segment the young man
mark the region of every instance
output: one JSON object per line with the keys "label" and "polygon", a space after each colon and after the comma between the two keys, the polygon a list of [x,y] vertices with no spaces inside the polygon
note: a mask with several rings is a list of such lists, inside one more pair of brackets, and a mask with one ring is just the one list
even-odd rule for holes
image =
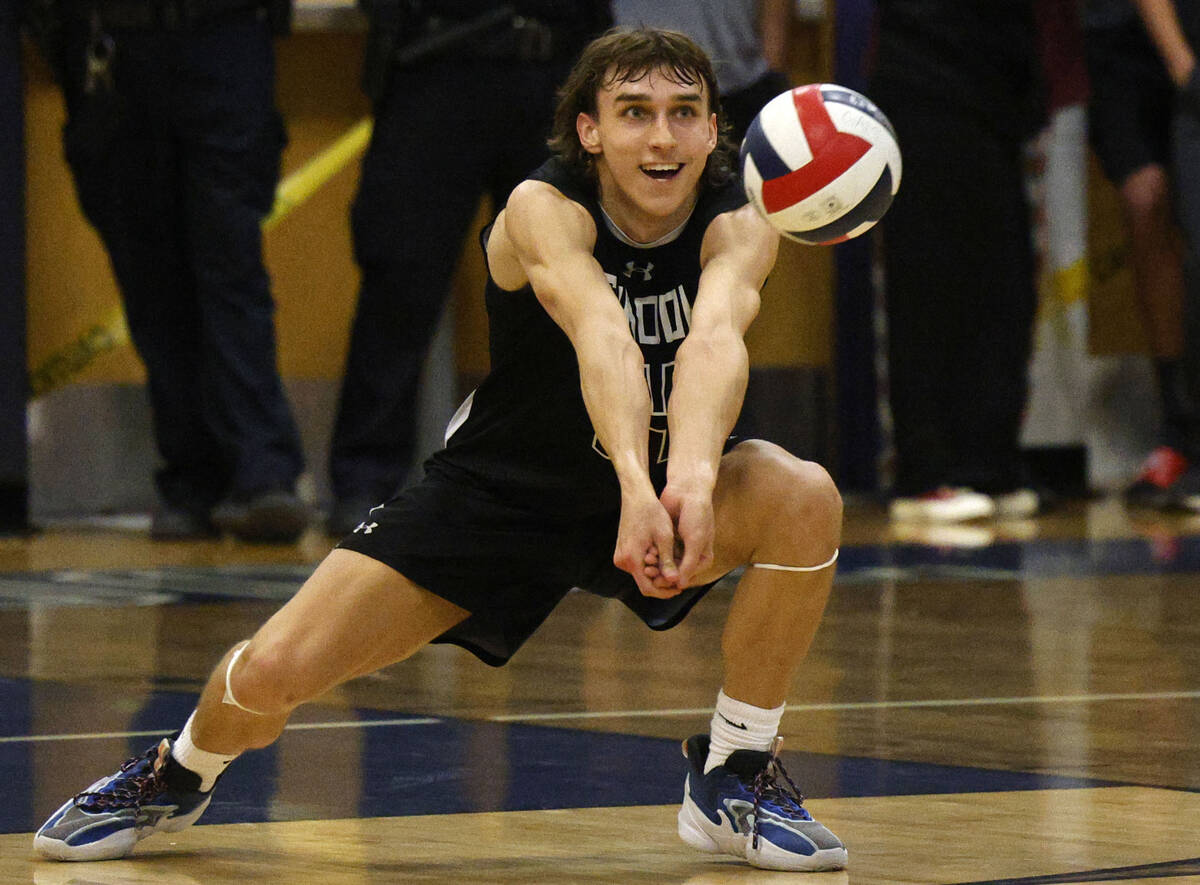
{"label": "young man", "polygon": [[685,741],[689,767],[678,833],[704,851],[733,853],[760,867],[805,870],[841,868],[847,860],[843,843],[808,815],[775,758],[776,736],[790,682],[813,638],[831,586],[841,524],[841,500],[826,471],[759,440],[728,444],[749,371],[743,335],[758,309],[760,287],[775,258],[777,235],[745,203],[722,141],[711,65],[695,43],[675,32],[616,31],[589,44],[563,89],[552,144],[559,154],[520,185],[485,235],[493,371],[450,423],[447,447],[429,460],[424,480],[377,509],[329,555],[292,600],[218,664],[184,730],[64,804],[37,833],[34,846],[45,855],[66,860],[122,857],[151,832],[179,830],[200,816],[223,769],[239,753],[274,742],[293,708],[343,682],[406,658],[431,641],[457,642],[490,664],[504,664],[572,586],[620,599],[654,629],[672,627],[722,575],[745,565],[721,640],[726,674],[710,732]]}

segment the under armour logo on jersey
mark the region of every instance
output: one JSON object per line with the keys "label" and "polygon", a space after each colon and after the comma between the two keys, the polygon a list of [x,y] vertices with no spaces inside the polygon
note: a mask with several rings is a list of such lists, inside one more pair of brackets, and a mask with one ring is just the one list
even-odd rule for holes
{"label": "under armour logo on jersey", "polygon": [[632,278],[635,273],[640,274],[643,281],[649,281],[652,279],[651,272],[654,267],[653,262],[649,262],[643,267],[637,265],[633,260],[626,262],[624,274],[627,278]]}
{"label": "under armour logo on jersey", "polygon": [[363,521],[354,529],[353,533],[357,533],[361,531],[364,534],[371,534],[374,529],[378,527],[378,523],[376,522],[367,523]]}

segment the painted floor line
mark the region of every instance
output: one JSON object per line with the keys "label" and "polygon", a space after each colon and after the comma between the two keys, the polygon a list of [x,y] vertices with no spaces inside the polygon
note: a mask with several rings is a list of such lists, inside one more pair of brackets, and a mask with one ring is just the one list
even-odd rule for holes
{"label": "painted floor line", "polygon": [[[165,736],[173,733],[178,729],[162,729],[158,730],[37,735],[0,736],[0,744],[47,742],[81,740],[116,739]],[[437,718],[424,717],[420,718],[408,717],[404,718],[373,720],[344,720],[324,722],[296,723],[285,726],[285,730],[292,731],[345,728],[370,728],[436,724],[444,720]]]}
{"label": "painted floor line", "polygon": [[[786,712],[842,711],[883,709],[934,708],[1003,705],[1030,705],[1200,699],[1200,691],[1172,691],[1170,692],[1090,694],[1074,695],[944,699],[806,704],[790,704],[785,707]],[[701,708],[646,710],[602,711],[506,714],[487,717],[490,722],[520,722],[637,717],[711,715],[711,707]]]}
{"label": "painted floor line", "polygon": [[[914,700],[809,704],[790,704],[785,707],[786,712],[851,711],[857,710],[935,708],[1004,705],[1033,705],[1138,701],[1200,700],[1200,691],[1172,691],[1168,692],[1098,694]],[[501,723],[585,720],[622,718],[706,716],[711,714],[711,707],[699,708],[502,714],[482,717],[484,721]],[[39,735],[0,736],[0,744],[163,736],[172,733],[174,729],[158,730]],[[308,730],[346,728],[367,728],[435,724],[443,720],[435,717],[407,717],[403,718],[372,720],[345,720],[288,724],[285,730]]]}

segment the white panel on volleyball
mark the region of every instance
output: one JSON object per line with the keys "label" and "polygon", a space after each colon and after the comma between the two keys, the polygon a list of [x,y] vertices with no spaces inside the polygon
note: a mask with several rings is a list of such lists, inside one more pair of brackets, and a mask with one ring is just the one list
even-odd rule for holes
{"label": "white panel on volleyball", "polygon": [[790,90],[777,96],[765,104],[759,113],[758,120],[769,143],[789,169],[797,169],[811,162],[813,156],[794,106]]}

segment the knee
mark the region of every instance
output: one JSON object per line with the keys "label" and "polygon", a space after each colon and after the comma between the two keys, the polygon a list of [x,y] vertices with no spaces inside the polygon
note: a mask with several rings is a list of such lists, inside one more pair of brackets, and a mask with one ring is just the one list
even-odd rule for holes
{"label": "knee", "polygon": [[1121,195],[1133,235],[1156,233],[1156,229],[1168,223],[1171,218],[1169,184],[1165,171],[1159,165],[1148,165],[1131,174],[1121,185]]}
{"label": "knee", "polygon": [[225,676],[227,688],[241,708],[266,716],[285,715],[309,698],[302,681],[298,676],[302,671],[293,654],[280,645],[251,640],[231,667],[228,663]]}
{"label": "knee", "polygon": [[761,466],[755,473],[754,480],[766,519],[787,537],[812,548],[812,554],[827,556],[840,541],[843,509],[842,499],[836,485],[825,468],[814,462],[803,460],[770,443],[755,442],[757,459]]}

